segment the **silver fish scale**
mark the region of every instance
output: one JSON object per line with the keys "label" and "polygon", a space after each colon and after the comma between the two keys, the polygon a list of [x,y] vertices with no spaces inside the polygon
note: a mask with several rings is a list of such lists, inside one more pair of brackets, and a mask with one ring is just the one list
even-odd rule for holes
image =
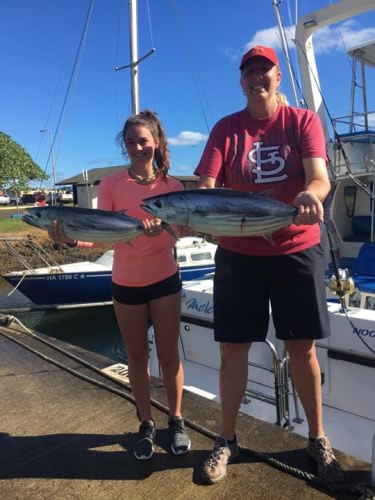
{"label": "silver fish scale", "polygon": [[143,207],[154,215],[169,223],[185,225],[198,232],[219,236],[267,236],[280,229],[293,223],[294,218],[297,213],[297,209],[279,201],[260,194],[235,191],[230,189],[221,188],[213,189],[196,189],[174,192],[145,199]]}
{"label": "silver fish scale", "polygon": [[144,233],[143,227],[140,220],[122,213],[102,210],[98,209],[90,209],[74,207],[35,207],[29,208],[23,218],[26,223],[48,231],[52,221],[57,220],[63,224],[65,235],[69,238],[84,241],[103,243],[128,242]]}
{"label": "silver fish scale", "polygon": [[266,236],[271,234],[276,231],[293,223],[294,216],[284,217],[253,217],[235,216],[227,217],[224,215],[221,217],[215,214],[210,221],[210,216],[206,216],[204,219],[193,212],[190,213],[188,226],[199,232],[210,234],[217,236],[229,236],[233,237],[256,236]]}

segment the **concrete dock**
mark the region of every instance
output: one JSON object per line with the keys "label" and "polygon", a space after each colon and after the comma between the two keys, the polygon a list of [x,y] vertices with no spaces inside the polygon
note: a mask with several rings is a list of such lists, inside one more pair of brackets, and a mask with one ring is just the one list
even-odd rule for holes
{"label": "concrete dock", "polygon": [[0,441],[0,499],[126,499],[132,500],[149,498],[156,499],[331,499],[371,498],[371,491],[364,492],[371,479],[371,465],[356,458],[336,452],[345,472],[345,485],[325,485],[315,475],[314,467],[309,461],[305,452],[306,440],[297,434],[243,415],[238,417],[238,440],[243,450],[237,462],[228,466],[228,475],[217,485],[204,485],[200,477],[201,466],[212,448],[220,417],[219,405],[188,392],[184,393],[184,412],[193,449],[185,456],[175,456],[169,451],[165,394],[160,381],[152,381],[153,414],[158,430],[155,455],[148,461],[136,461],[132,449],[139,425],[132,396],[126,383],[109,378],[99,371],[111,365],[113,361],[34,332],[30,335],[21,324],[3,317],[0,328],[0,394],[1,416]]}

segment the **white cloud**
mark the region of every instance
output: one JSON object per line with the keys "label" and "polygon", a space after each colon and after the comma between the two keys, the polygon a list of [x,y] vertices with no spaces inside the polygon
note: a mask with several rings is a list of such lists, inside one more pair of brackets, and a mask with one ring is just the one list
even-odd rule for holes
{"label": "white cloud", "polygon": [[[375,28],[361,28],[360,24],[355,20],[348,20],[338,24],[320,29],[315,32],[313,36],[314,51],[316,55],[331,53],[335,51],[340,52],[345,52],[349,49],[370,40],[375,39]],[[245,46],[242,52],[245,52],[255,45],[263,45],[270,46],[277,50],[281,49],[281,45],[278,27],[274,27],[256,32],[254,36]],[[295,49],[295,25],[285,27],[286,36],[290,50]]]}
{"label": "white cloud", "polygon": [[203,134],[199,132],[185,131],[181,131],[177,137],[168,138],[168,143],[173,146],[194,146],[204,141],[206,141],[208,136]]}
{"label": "white cloud", "polygon": [[364,43],[365,42],[375,38],[375,28],[365,28],[361,29],[359,23],[354,20],[349,20],[344,22],[339,26],[328,27],[322,29],[317,32],[313,39],[314,49],[317,54],[323,54],[335,51],[346,51],[351,48]]}
{"label": "white cloud", "polygon": [[281,47],[278,28],[276,27],[266,29],[262,30],[256,32],[254,36],[245,46],[242,53],[246,52],[256,45],[260,45],[272,47],[275,49],[279,49]]}
{"label": "white cloud", "polygon": [[371,128],[375,127],[375,113],[369,113],[368,116],[368,123],[370,128]]}

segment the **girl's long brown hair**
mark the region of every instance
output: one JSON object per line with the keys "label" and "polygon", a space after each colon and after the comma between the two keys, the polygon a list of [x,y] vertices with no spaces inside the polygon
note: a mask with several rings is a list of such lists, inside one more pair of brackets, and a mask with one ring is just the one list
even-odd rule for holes
{"label": "girl's long brown hair", "polygon": [[154,163],[157,170],[161,172],[163,176],[166,176],[170,166],[170,156],[167,144],[167,137],[161,122],[157,114],[150,110],[144,110],[137,114],[131,116],[127,119],[121,132],[119,133],[117,138],[121,144],[122,149],[124,154],[126,154],[125,139],[127,130],[132,126],[139,126],[146,127],[151,133],[155,141],[158,141],[158,146],[155,150],[154,155]]}

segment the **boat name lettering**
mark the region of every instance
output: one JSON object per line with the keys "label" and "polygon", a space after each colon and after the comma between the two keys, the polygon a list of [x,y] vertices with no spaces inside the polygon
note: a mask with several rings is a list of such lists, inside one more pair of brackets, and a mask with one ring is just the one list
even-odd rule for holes
{"label": "boat name lettering", "polygon": [[199,303],[197,299],[193,297],[186,302],[186,309],[191,309],[195,310],[199,312],[203,312],[206,314],[212,314],[213,312],[213,306],[210,302],[209,299],[207,302],[203,303]]}
{"label": "boat name lettering", "polygon": [[113,372],[115,374],[127,376],[128,374],[128,368],[124,366],[122,367],[116,367],[112,369],[111,368],[111,372]]}
{"label": "boat name lettering", "polygon": [[53,281],[54,280],[75,280],[84,278],[84,275],[80,275],[79,273],[74,273],[76,274],[65,274],[51,275],[47,276],[47,280]]}
{"label": "boat name lettering", "polygon": [[358,328],[354,328],[353,331],[353,333],[358,335],[367,336],[374,338],[375,338],[375,330],[371,330]]}

